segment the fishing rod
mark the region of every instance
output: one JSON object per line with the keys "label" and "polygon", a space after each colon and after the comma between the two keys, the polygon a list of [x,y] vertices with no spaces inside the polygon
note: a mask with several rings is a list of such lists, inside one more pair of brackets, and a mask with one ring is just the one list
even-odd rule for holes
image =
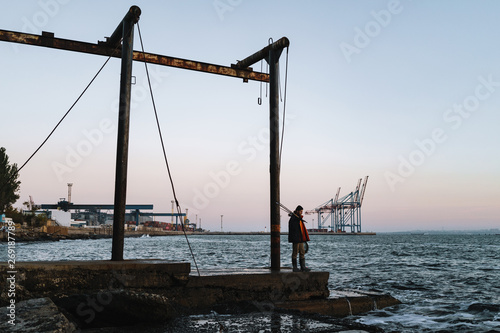
{"label": "fishing rod", "polygon": [[[293,212],[285,206],[279,202],[276,202],[283,210],[289,213],[289,215],[293,215],[292,214],[297,217],[305,223],[308,223],[303,218],[294,212]],[[308,254],[309,246],[307,242],[303,242],[304,244],[304,252]],[[306,229],[306,233],[307,235],[307,231]],[[304,228],[305,230],[305,225]]]}
{"label": "fishing rod", "polygon": [[281,208],[282,209],[291,215],[293,214],[294,215],[300,219],[305,223],[309,223],[308,222],[304,220],[301,216],[298,215],[294,212],[289,209],[281,203],[280,202],[276,202]]}

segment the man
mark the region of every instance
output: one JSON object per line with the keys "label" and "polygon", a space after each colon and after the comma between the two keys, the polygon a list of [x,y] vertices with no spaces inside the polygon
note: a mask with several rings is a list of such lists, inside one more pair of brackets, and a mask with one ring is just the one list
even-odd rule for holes
{"label": "man", "polygon": [[[289,232],[288,239],[289,243],[292,243],[292,260],[293,272],[298,272],[300,271],[307,272],[311,270],[305,266],[305,253],[304,242],[309,241],[309,236],[302,219],[303,217],[303,207],[299,205],[291,215],[290,213],[289,228]],[[300,264],[301,268],[298,270],[297,263],[297,254],[299,254]]]}

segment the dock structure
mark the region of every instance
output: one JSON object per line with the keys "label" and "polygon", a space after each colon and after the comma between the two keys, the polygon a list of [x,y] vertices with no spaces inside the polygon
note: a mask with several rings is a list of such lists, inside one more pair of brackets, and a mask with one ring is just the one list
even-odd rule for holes
{"label": "dock structure", "polygon": [[[305,313],[341,317],[358,314],[401,303],[388,294],[355,290],[328,290],[329,272],[293,272],[289,269],[282,269],[279,273],[268,268],[256,269],[216,269],[202,270],[200,275],[191,273],[190,263],[148,259],[150,260],[21,262],[17,263],[16,301],[19,312],[22,304],[32,308],[32,302],[41,302],[58,314],[54,318],[70,319],[72,325],[80,329],[134,325],[138,323],[165,323],[182,316],[206,313],[215,310],[219,313],[266,313],[280,311],[301,311]],[[0,297],[0,305],[6,310],[9,300],[4,292]],[[8,276],[7,263],[0,263],[1,276]],[[3,281],[3,287],[7,290],[9,281]],[[20,313],[18,323],[26,319]]]}
{"label": "dock structure", "polygon": [[[355,191],[351,192],[343,197],[339,198],[340,190],[340,186],[338,189],[335,197],[313,209],[313,210],[306,211],[306,214],[317,214],[318,224],[318,229],[325,229],[329,228],[336,233],[345,233],[349,231],[352,233],[361,233],[361,208],[367,184],[368,176],[366,176],[362,185],[361,186],[362,179],[360,178],[356,187]],[[328,226],[328,219],[330,223]]]}
{"label": "dock structure", "polygon": [[[104,56],[121,58],[121,71],[118,128],[116,157],[114,215],[113,226],[113,238],[111,254],[111,259],[118,261],[123,259],[128,157],[131,98],[132,66],[134,60],[158,65],[167,66],[238,78],[242,78],[244,83],[252,80],[269,83],[270,88],[269,95],[270,159],[270,177],[269,190],[270,194],[271,268],[276,271],[280,271],[280,209],[276,203],[280,201],[280,154],[279,137],[280,133],[279,104],[280,99],[279,78],[279,60],[284,49],[289,47],[290,42],[285,36],[274,42],[269,42],[267,46],[262,49],[230,66],[223,66],[212,64],[137,51],[133,50],[134,29],[140,18],[141,10],[138,6],[131,6],[110,37],[95,44],[72,40],[63,39],[54,37],[54,33],[42,31],[42,35],[37,35],[10,31],[0,30],[0,41],[4,41]],[[250,66],[263,59],[269,64],[269,74],[255,72]]]}

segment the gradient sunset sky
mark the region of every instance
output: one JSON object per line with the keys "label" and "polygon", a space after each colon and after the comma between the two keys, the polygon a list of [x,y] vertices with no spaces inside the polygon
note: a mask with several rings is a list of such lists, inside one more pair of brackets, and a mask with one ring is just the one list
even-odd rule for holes
{"label": "gradient sunset sky", "polygon": [[[270,37],[276,40],[284,36],[290,38],[286,122],[281,171],[281,201],[291,209],[300,203],[307,211],[334,197],[339,186],[342,197],[355,189],[358,179],[369,176],[362,212],[362,231],[486,229],[500,227],[500,19],[500,2],[496,1],[276,1],[223,0],[197,1],[104,1],[42,0],[38,1],[1,1],[0,29],[39,34],[43,31],[54,32],[56,37],[95,43],[112,33],[131,5],[138,5],[143,11],[139,22],[146,52],[229,66],[266,46]],[[157,107],[178,197],[183,209],[188,208],[191,221],[197,216],[205,229],[220,230],[220,215],[224,215],[224,231],[263,231],[269,224],[269,152],[268,143],[269,109],[264,84],[262,105],[258,105],[260,83],[173,68],[149,65]],[[120,59],[112,59],[48,142],[21,172],[21,197],[15,206],[20,207],[30,194],[37,204],[54,203],[67,196],[67,183],[73,183],[73,203],[113,203]],[[2,84],[0,103],[0,145],[6,148],[11,162],[22,165],[54,127],[105,61],[106,57],[0,42]],[[128,203],[154,204],[155,212],[170,212],[172,195],[164,164],[143,64],[134,62],[130,135]],[[286,53],[281,56],[282,88],[284,80]],[[139,36],[136,29],[134,49],[140,50]],[[282,231],[287,231],[287,217],[282,217]],[[316,215],[307,217],[316,226]],[[260,71],[260,62],[251,67]]]}

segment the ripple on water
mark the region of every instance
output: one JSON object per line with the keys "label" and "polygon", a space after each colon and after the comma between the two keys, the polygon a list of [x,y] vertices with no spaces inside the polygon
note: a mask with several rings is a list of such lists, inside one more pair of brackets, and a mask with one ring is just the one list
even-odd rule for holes
{"label": "ripple on water", "polygon": [[[312,235],[309,252],[306,256],[307,265],[314,269],[330,272],[329,289],[355,288],[384,290],[405,304],[369,313],[356,319],[365,324],[374,324],[388,331],[417,332],[451,331],[482,332],[499,329],[500,286],[498,282],[498,273],[500,269],[500,245],[497,237],[486,235],[381,235],[374,236],[340,237],[325,235]],[[259,268],[269,266],[269,235],[243,236],[215,236],[190,236],[189,240],[200,269],[215,267],[228,268]],[[16,243],[17,261],[67,260],[109,260],[111,252],[111,239],[71,240],[56,242]],[[153,258],[193,262],[184,236],[170,236],[168,237],[126,238],[124,254],[125,259]],[[290,267],[291,246],[287,242],[286,237],[281,238],[281,264]],[[0,247],[0,261],[6,261],[6,246],[4,242]]]}

